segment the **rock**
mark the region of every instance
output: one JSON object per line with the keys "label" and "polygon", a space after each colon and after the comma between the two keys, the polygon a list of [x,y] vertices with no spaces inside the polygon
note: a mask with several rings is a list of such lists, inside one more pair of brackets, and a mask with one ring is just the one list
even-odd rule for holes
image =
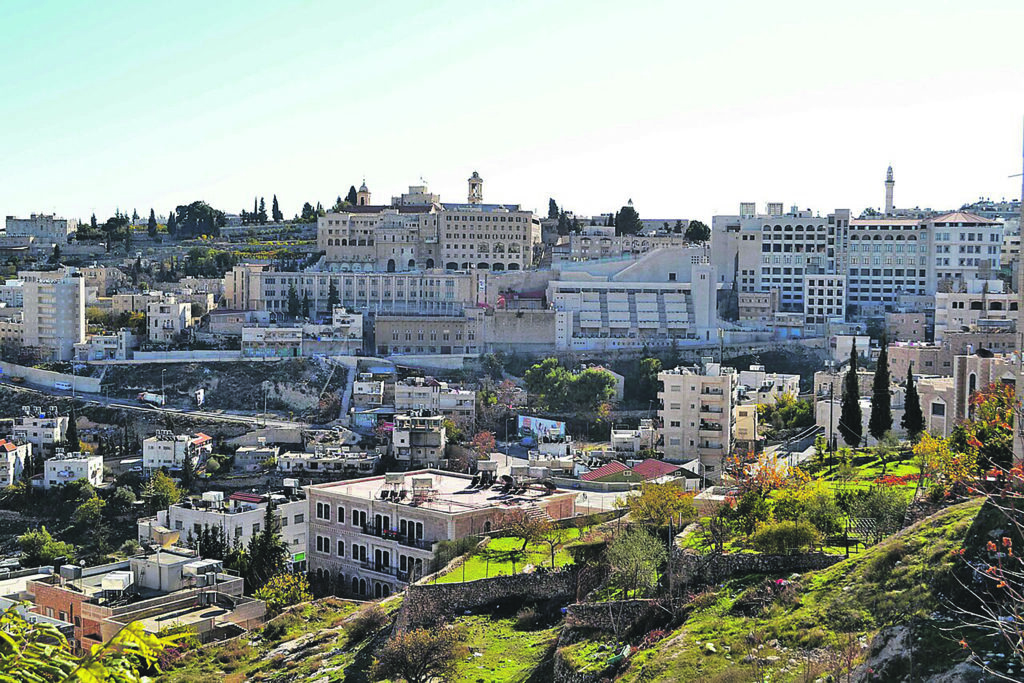
{"label": "rock", "polygon": [[768,641],[767,646],[774,649],[778,649],[779,643],[777,639],[773,639]]}
{"label": "rock", "polygon": [[717,653],[717,650],[715,646],[712,642],[707,642],[704,647],[706,651],[711,654]]}

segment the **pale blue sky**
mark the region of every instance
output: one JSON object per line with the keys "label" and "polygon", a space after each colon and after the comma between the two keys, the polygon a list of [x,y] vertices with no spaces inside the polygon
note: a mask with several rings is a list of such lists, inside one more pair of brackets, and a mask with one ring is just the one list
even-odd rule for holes
{"label": "pale blue sky", "polygon": [[1024,101],[1023,2],[728,2],[539,2],[136,2],[59,3],[7,0],[0,9],[0,216],[50,210],[66,216],[110,215],[116,206],[144,214],[201,198],[230,213],[251,206],[253,195],[277,196],[289,217],[307,200],[328,203],[365,177],[377,200],[385,201],[422,177],[447,201],[462,201],[471,170],[485,177],[485,199],[546,210],[547,197],[585,214],[613,210],[632,197],[642,217],[709,217],[736,210],[740,201],[776,201],[823,210],[881,205],[885,166],[895,165],[897,205],[953,207],[982,195],[1015,197],[1020,190],[1021,140]]}

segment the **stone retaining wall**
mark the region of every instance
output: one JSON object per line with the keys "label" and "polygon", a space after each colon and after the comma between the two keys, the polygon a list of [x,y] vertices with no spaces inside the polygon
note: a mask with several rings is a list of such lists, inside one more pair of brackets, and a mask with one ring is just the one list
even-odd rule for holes
{"label": "stone retaining wall", "polygon": [[677,582],[685,584],[713,584],[718,583],[732,576],[754,573],[771,573],[804,572],[827,568],[844,559],[842,555],[832,555],[821,553],[809,553],[790,555],[769,555],[746,553],[715,555],[700,555],[691,551],[679,551],[673,560],[673,570]]}
{"label": "stone retaining wall", "polygon": [[557,598],[572,599],[576,589],[575,571],[566,571],[520,574],[483,579],[461,583],[439,584],[415,584],[408,586],[395,626],[396,633],[411,628],[432,625],[444,619],[450,619],[466,611],[497,603],[512,601],[530,602]]}
{"label": "stone retaining wall", "polygon": [[566,608],[565,628],[592,629],[615,633],[624,633],[658,609],[656,601],[647,599],[571,604]]}

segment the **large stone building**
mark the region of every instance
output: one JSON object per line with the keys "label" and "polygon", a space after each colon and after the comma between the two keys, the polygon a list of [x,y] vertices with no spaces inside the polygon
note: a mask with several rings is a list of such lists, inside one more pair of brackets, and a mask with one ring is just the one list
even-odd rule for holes
{"label": "large stone building", "polygon": [[534,247],[540,244],[540,226],[530,211],[523,210],[519,205],[484,204],[482,200],[482,180],[475,171],[469,180],[469,193],[467,203],[442,203],[423,186],[410,187],[410,192],[393,200],[391,205],[372,205],[365,183],[360,189],[357,204],[337,213],[331,213],[318,219],[318,248],[326,253],[325,260],[328,268],[340,271],[402,272],[442,268],[449,271],[489,270],[493,271],[524,270],[534,264]]}
{"label": "large stone building", "polygon": [[500,529],[509,511],[524,510],[529,514],[559,520],[575,515],[575,494],[523,483],[512,500],[499,500],[491,488],[473,489],[472,476],[431,470],[422,470],[360,479],[314,485],[306,488],[309,510],[309,569],[315,577],[338,593],[366,597],[385,597],[424,575],[433,556],[433,550],[437,542],[455,540]]}
{"label": "large stone building", "polygon": [[59,218],[51,214],[33,214],[28,218],[20,218],[13,216],[6,216],[6,235],[12,237],[32,237],[38,242],[66,245],[69,237],[77,232],[78,220]]}
{"label": "large stone building", "polygon": [[22,346],[34,348],[42,360],[71,360],[75,344],[85,342],[85,294],[84,277],[68,269],[56,272],[42,272],[24,271],[18,274],[23,283],[23,325]]}

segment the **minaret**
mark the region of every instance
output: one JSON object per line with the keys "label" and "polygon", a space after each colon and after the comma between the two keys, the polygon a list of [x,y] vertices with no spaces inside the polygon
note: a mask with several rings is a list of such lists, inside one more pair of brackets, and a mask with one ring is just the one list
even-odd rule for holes
{"label": "minaret", "polygon": [[371,199],[371,194],[366,185],[364,179],[362,184],[359,189],[356,196],[357,198],[357,205],[362,206],[370,205]]}
{"label": "minaret", "polygon": [[468,189],[468,204],[481,204],[483,200],[482,193],[482,188],[483,180],[475,170],[468,180],[469,191]]}
{"label": "minaret", "polygon": [[887,171],[885,185],[885,215],[892,215],[894,212],[894,198],[893,200],[894,185],[893,170],[891,164]]}

